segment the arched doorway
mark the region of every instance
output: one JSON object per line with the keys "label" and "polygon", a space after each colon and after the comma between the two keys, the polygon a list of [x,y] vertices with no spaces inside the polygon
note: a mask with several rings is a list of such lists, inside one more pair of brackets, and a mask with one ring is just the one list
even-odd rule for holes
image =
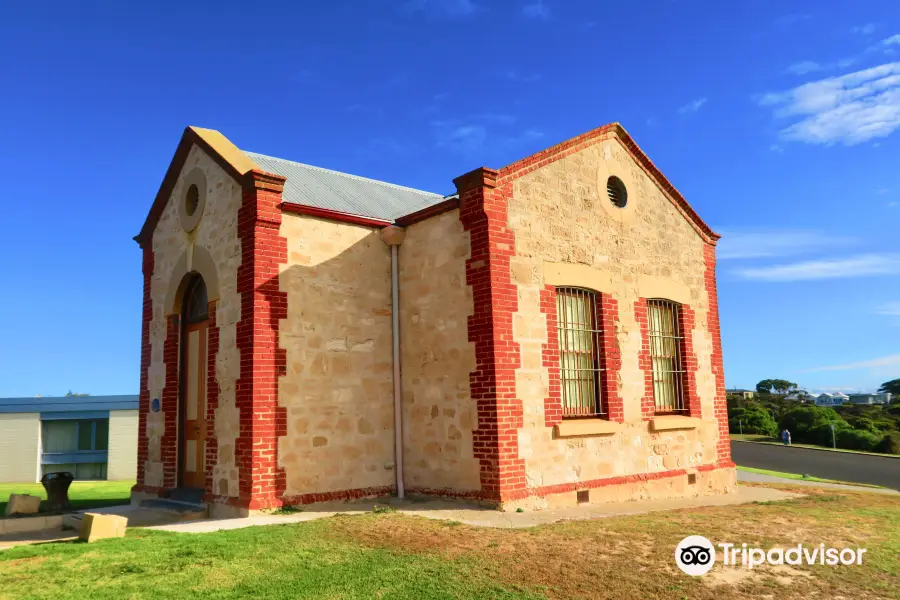
{"label": "arched doorway", "polygon": [[207,425],[206,421],[207,401],[207,345],[209,321],[207,288],[202,277],[195,274],[186,287],[182,303],[182,335],[179,416],[179,436],[178,487],[203,491],[206,481],[205,464]]}

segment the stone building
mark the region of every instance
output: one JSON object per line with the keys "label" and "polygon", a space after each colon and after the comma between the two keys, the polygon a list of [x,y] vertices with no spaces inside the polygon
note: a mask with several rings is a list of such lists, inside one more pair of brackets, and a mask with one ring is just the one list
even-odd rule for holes
{"label": "stone building", "polygon": [[143,250],[144,283],[137,484],[133,499],[193,495],[221,515],[333,499],[401,493],[432,494],[477,499],[505,507],[538,508],[584,502],[692,496],[732,491],[736,481],[729,446],[715,274],[716,236],[618,124],[610,124],[499,169],[480,168],[453,179],[457,193],[442,196],[239,150],[217,131],[187,127],[137,241]]}

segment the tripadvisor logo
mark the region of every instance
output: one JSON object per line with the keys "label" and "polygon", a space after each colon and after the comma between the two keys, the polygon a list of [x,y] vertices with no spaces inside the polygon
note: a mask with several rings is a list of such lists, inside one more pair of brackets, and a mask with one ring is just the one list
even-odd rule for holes
{"label": "tripadvisor logo", "polygon": [[[862,564],[863,556],[868,549],[862,548],[826,548],[824,544],[808,547],[801,544],[787,548],[773,548],[768,550],[750,547],[745,543],[738,545],[731,543],[720,543],[716,545],[721,551],[722,565],[733,567],[741,566],[750,569],[766,564],[771,565],[812,565],[816,564],[829,566]],[[678,566],[684,573],[694,576],[704,575],[712,569],[717,557],[715,546],[706,537],[694,535],[684,538],[675,548],[675,559]]]}

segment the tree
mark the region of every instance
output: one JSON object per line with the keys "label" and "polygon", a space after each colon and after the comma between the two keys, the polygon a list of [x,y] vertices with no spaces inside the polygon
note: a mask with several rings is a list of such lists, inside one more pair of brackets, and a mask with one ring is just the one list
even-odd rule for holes
{"label": "tree", "polygon": [[893,379],[895,380],[888,381],[882,384],[878,390],[878,393],[890,393],[893,395],[892,402],[900,402],[900,379]]}
{"label": "tree", "polygon": [[778,429],[777,424],[770,412],[758,404],[754,403],[749,403],[743,407],[739,407],[729,410],[729,428],[732,434],[740,432],[754,434],[759,434],[771,436],[776,436]]}
{"label": "tree", "polygon": [[763,394],[776,394],[784,396],[798,389],[798,385],[783,379],[767,379],[759,382],[756,387],[758,393]]}

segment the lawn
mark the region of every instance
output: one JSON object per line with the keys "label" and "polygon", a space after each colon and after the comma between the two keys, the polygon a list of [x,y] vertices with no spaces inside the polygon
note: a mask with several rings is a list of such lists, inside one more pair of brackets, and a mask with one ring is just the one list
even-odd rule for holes
{"label": "lawn", "polygon": [[879,486],[870,484],[849,482],[844,481],[827,479],[801,474],[789,473],[749,467],[737,466],[737,470],[750,473],[754,473],[787,479],[809,481],[807,482],[827,483],[856,486],[859,487],[869,487],[879,489],[889,489]]}
{"label": "lawn", "polygon": [[[879,494],[802,489],[809,496],[792,501],[697,509],[586,521],[574,521],[520,530],[476,528],[459,523],[412,517],[393,512],[336,517],[309,522],[191,535],[134,529],[126,537],[87,544],[68,542],[19,547],[0,552],[0,599],[32,598],[97,600],[127,598],[382,598],[386,599],[509,598],[709,599],[900,598],[900,503],[893,497]],[[676,569],[673,556],[676,543],[691,533],[712,539],[768,548],[777,545],[829,545],[869,549],[861,566],[802,566],[731,570],[719,564],[704,578],[691,578]]]}
{"label": "lawn", "polygon": [[[135,481],[78,481],[72,483],[69,489],[69,498],[74,509],[76,510],[126,504],[130,503],[130,491]],[[41,483],[20,483],[14,484],[0,483],[0,519],[5,513],[5,509],[10,495],[14,493],[21,493],[39,496],[46,501],[46,493]]]}

